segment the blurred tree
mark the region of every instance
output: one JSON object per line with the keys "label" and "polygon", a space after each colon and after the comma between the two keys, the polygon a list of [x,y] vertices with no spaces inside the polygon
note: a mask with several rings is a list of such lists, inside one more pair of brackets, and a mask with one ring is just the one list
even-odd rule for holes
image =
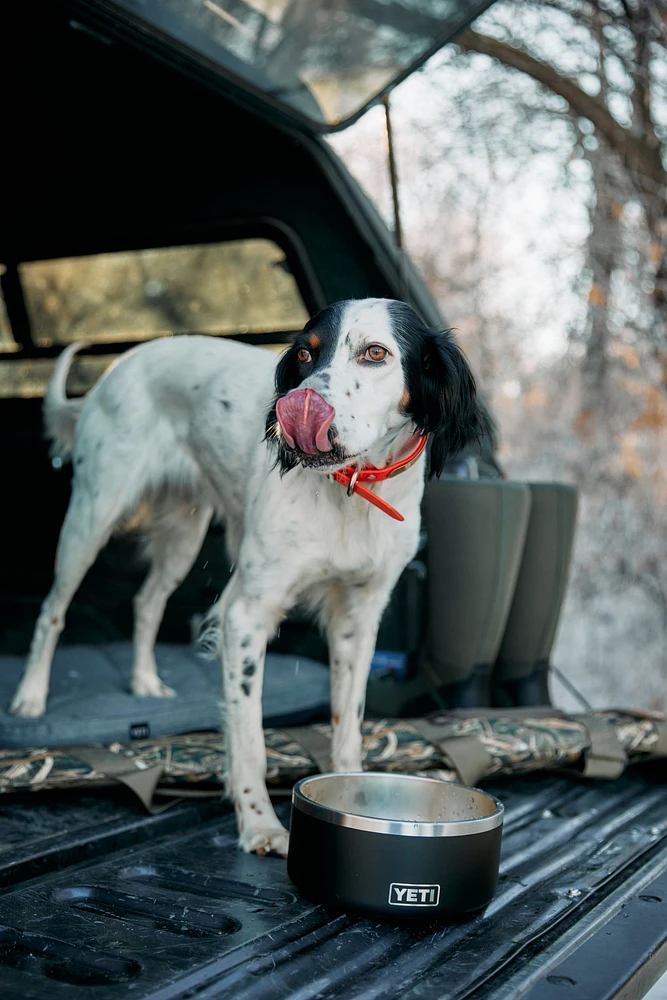
{"label": "blurred tree", "polygon": [[596,200],[589,251],[593,281],[589,296],[591,318],[586,370],[589,381],[599,384],[604,371],[608,330],[609,281],[615,265],[613,257],[618,245],[618,225],[625,200],[633,194],[639,199],[650,238],[647,262],[650,269],[652,308],[651,336],[653,349],[663,371],[663,385],[667,391],[667,178],[665,163],[667,132],[667,3],[663,0],[532,0],[528,5],[519,0],[513,7],[533,7],[556,12],[573,23],[565,39],[576,37],[576,29],[587,34],[592,73],[583,74],[580,60],[566,60],[558,50],[549,62],[543,47],[536,54],[522,29],[522,19],[505,18],[497,35],[470,30],[457,40],[462,50],[484,54],[527,75],[567,102],[572,115],[590,121],[606,155],[592,156]]}

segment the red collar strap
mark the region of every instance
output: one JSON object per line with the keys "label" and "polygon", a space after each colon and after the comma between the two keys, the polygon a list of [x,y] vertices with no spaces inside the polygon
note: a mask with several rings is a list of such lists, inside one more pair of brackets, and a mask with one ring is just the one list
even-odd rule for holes
{"label": "red collar strap", "polygon": [[361,484],[367,482],[377,483],[393,477],[405,471],[416,462],[423,452],[427,442],[427,435],[423,435],[420,439],[416,448],[408,457],[389,466],[379,469],[369,466],[358,469],[353,465],[349,465],[335,472],[331,476],[335,481],[347,488],[348,497],[355,493],[375,506],[391,517],[399,521],[405,521],[404,516],[391,505]]}

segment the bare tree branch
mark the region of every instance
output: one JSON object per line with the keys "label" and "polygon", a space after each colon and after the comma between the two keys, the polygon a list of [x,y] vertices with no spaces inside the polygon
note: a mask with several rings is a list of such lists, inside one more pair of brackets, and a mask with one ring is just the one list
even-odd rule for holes
{"label": "bare tree branch", "polygon": [[565,99],[574,113],[589,119],[635,174],[638,183],[645,187],[647,181],[652,182],[650,186],[663,188],[667,183],[667,177],[659,152],[644,141],[634,136],[616,121],[605,106],[551,66],[506,42],[469,30],[457,38],[457,43],[462,49],[487,55],[507,66],[525,73],[557,95]]}

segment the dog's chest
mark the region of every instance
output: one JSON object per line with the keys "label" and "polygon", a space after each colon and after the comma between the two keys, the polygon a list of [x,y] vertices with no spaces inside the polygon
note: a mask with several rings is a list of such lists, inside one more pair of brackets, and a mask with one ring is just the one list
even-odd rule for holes
{"label": "dog's chest", "polygon": [[352,583],[368,581],[374,577],[395,577],[413,556],[418,544],[420,515],[420,500],[423,487],[420,470],[412,470],[398,482],[383,484],[383,494],[390,503],[398,505],[405,518],[403,522],[396,521],[357,495],[348,497],[345,488],[320,473],[296,469],[282,477],[269,464],[270,455],[265,455],[248,485],[248,501],[244,523],[243,560],[251,563],[253,575],[261,566],[263,575],[268,571],[273,587],[302,592],[310,586],[337,582]]}
{"label": "dog's chest", "polygon": [[310,573],[314,578],[363,579],[391,570],[396,565],[403,564],[411,559],[418,540],[419,524],[418,510],[411,511],[405,522],[398,522],[356,496],[348,497],[338,484],[327,484],[326,490],[322,490],[312,507],[312,523],[307,546],[302,547],[303,554],[310,564]]}

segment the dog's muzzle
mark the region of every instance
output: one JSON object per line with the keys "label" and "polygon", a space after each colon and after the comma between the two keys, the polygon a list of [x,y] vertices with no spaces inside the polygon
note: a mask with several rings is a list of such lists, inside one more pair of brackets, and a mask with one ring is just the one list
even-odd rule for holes
{"label": "dog's muzzle", "polygon": [[281,398],[276,402],[276,415],[286,444],[291,448],[297,448],[305,454],[312,455],[332,451],[332,445],[327,434],[335,416],[335,409],[317,392],[310,388],[294,390]]}

